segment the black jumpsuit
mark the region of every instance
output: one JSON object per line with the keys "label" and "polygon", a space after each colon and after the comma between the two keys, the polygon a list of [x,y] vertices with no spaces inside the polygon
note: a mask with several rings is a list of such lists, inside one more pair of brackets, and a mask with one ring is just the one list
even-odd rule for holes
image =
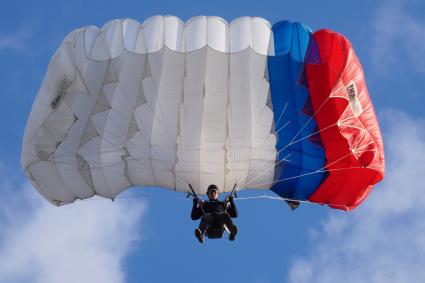
{"label": "black jumpsuit", "polygon": [[191,215],[192,220],[202,219],[199,225],[200,230],[203,235],[207,229],[213,225],[216,224],[220,226],[226,225],[230,229],[234,225],[231,218],[237,218],[238,213],[234,202],[232,198],[229,202],[223,202],[219,200],[214,200],[204,201],[200,206],[197,200],[195,197],[192,210]]}

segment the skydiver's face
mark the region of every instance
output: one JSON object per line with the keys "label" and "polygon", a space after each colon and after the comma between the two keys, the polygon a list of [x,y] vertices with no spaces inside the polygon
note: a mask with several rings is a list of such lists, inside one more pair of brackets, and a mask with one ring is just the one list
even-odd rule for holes
{"label": "skydiver's face", "polygon": [[217,200],[218,196],[218,191],[216,190],[211,190],[208,195],[209,200]]}

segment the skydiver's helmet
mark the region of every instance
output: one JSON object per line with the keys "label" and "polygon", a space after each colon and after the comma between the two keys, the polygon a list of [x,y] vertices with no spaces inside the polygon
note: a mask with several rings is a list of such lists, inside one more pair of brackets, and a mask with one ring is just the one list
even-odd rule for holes
{"label": "skydiver's helmet", "polygon": [[209,195],[211,191],[215,191],[213,190],[217,191],[218,194],[219,190],[218,187],[214,184],[212,184],[208,186],[207,191],[207,195]]}

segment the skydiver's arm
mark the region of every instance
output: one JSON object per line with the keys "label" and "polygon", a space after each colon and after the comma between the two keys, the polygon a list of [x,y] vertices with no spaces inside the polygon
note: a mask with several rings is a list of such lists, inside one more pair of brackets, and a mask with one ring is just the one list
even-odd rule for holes
{"label": "skydiver's arm", "polygon": [[197,220],[201,218],[202,214],[201,203],[199,203],[197,198],[194,198],[193,201],[193,206],[191,214],[191,219],[193,220]]}
{"label": "skydiver's arm", "polygon": [[229,206],[227,210],[228,214],[233,218],[237,218],[238,214],[238,212],[236,206],[234,202],[233,196],[229,196],[229,200],[228,202]]}

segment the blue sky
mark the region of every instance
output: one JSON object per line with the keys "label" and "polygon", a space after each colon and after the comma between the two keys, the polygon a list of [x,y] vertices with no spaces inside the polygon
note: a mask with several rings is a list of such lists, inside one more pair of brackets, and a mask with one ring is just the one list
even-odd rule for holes
{"label": "blue sky", "polygon": [[[0,127],[0,199],[0,282],[164,282],[172,280],[179,282],[288,282],[292,283],[329,282],[425,282],[425,228],[423,221],[425,202],[421,177],[425,171],[425,115],[423,111],[425,66],[425,4],[421,1],[236,1],[158,1],[16,1],[3,4],[0,13],[0,72],[1,96]],[[307,203],[292,213],[281,201],[265,200],[237,200],[240,213],[237,223],[240,231],[236,241],[208,241],[203,247],[194,239],[193,230],[197,224],[189,219],[191,203],[184,195],[164,190],[133,188],[126,193],[132,198],[121,198],[114,202],[99,199],[89,200],[58,208],[54,207],[41,198],[26,180],[19,164],[22,137],[27,117],[51,57],[67,33],[79,27],[90,25],[102,26],[107,21],[117,18],[132,18],[141,22],[155,14],[172,14],[185,20],[197,15],[217,15],[229,20],[239,16],[261,16],[273,23],[285,19],[300,21],[314,29],[330,28],[343,34],[350,39],[363,65],[370,94],[379,118],[385,142],[387,165],[386,177],[363,204],[353,212],[347,213]]]}

